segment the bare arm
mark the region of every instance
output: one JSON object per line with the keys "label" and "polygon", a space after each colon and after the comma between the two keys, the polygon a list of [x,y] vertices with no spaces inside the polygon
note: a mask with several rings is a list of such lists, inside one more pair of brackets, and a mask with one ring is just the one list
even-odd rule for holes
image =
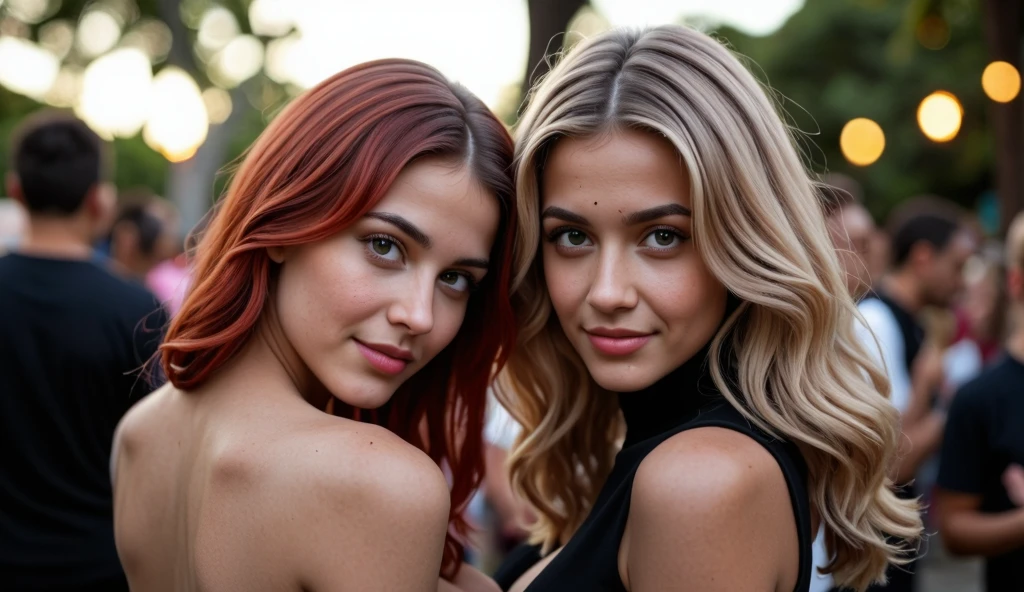
{"label": "bare arm", "polygon": [[1024,546],[1024,507],[996,514],[980,513],[981,496],[944,490],[940,488],[936,493],[936,503],[939,512],[940,528],[944,544],[950,553],[957,555],[976,555],[989,556],[998,555]]}
{"label": "bare arm", "polygon": [[622,544],[627,546],[624,579],[632,592],[699,590],[706,592],[746,591],[763,592],[795,586],[798,575],[798,539],[787,487],[780,468],[769,452],[745,436],[722,428],[699,428],[674,437],[650,454],[640,466],[634,482],[627,531]]}

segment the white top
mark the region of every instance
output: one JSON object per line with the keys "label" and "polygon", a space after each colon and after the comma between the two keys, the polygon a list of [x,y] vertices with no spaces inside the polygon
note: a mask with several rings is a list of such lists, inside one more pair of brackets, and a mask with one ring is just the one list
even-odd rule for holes
{"label": "white top", "polygon": [[901,413],[905,412],[910,403],[911,389],[910,374],[905,362],[905,345],[900,327],[891,309],[878,298],[869,298],[860,302],[858,306],[866,324],[856,323],[855,332],[868,351],[883,365],[891,385],[891,402]]}

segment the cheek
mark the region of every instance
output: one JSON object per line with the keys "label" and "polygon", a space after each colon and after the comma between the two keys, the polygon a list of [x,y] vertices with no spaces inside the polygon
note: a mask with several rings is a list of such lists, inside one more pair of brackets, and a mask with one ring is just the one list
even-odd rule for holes
{"label": "cheek", "polygon": [[725,288],[696,257],[683,261],[676,260],[654,272],[648,282],[647,299],[660,317],[667,323],[680,323],[679,329],[695,328],[697,325],[717,327],[724,313],[726,294]]}
{"label": "cheek", "polygon": [[349,332],[353,325],[373,313],[380,305],[380,291],[375,289],[374,277],[369,265],[357,260],[349,253],[314,252],[305,257],[286,262],[281,271],[277,288],[278,313],[287,336],[301,351],[301,343],[306,342],[318,347],[332,345],[340,335]]}
{"label": "cheek", "polygon": [[557,315],[561,318],[574,313],[585,300],[590,284],[590,275],[585,258],[567,258],[559,256],[554,251],[553,247],[545,246],[543,256],[545,282],[550,299]]}

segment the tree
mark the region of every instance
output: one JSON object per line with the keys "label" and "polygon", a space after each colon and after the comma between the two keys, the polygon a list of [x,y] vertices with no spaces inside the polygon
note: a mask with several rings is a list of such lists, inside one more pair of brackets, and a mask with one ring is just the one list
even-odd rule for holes
{"label": "tree", "polygon": [[[993,124],[988,119],[987,100],[980,86],[980,76],[988,60],[978,15],[965,0],[950,0],[944,14],[949,39],[941,49],[931,50],[919,46],[913,30],[905,34],[909,3],[898,4],[849,0],[808,0],[803,8],[771,36],[756,38],[724,26],[716,31],[738,52],[750,58],[751,66],[771,88],[781,110],[796,130],[810,168],[816,172],[835,171],[848,173],[864,185],[869,208],[882,219],[895,204],[911,196],[928,193],[945,196],[971,207],[982,193],[992,187],[993,149]],[[951,141],[939,144],[926,139],[917,126],[916,114],[919,103],[928,94],[939,89],[950,91],[960,99],[965,113],[959,134]],[[880,124],[886,135],[885,152],[874,165],[857,167],[846,161],[839,148],[840,131],[850,119],[867,116]]]}
{"label": "tree", "polygon": [[526,98],[532,85],[548,71],[551,65],[550,58],[563,47],[565,33],[571,20],[579,10],[588,4],[588,0],[527,0],[529,13],[530,36],[527,66],[521,89],[521,96]]}

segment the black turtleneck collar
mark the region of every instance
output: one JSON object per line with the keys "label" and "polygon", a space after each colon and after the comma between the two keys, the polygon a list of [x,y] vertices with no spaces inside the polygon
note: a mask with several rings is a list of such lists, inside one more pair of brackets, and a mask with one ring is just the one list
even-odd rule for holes
{"label": "black turtleneck collar", "polygon": [[627,426],[624,448],[670,430],[691,418],[697,410],[710,402],[720,399],[720,394],[712,379],[710,369],[710,342],[682,365],[652,385],[639,391],[618,394],[618,401]]}

